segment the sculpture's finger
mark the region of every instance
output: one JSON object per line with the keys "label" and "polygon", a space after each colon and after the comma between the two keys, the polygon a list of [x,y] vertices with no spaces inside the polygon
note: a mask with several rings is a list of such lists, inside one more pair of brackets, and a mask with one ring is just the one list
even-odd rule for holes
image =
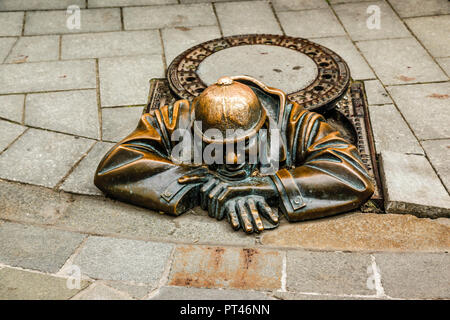
{"label": "sculpture's finger", "polygon": [[240,199],[237,201],[237,205],[238,217],[240,218],[240,222],[243,229],[246,233],[251,233],[253,232],[253,228],[252,223],[250,219],[247,207],[244,200]]}
{"label": "sculpture's finger", "polygon": [[259,216],[259,212],[256,205],[254,200],[251,198],[249,198],[246,202],[248,210],[249,210],[252,221],[255,228],[258,232],[260,232],[264,230],[264,227],[261,219]]}
{"label": "sculpture's finger", "polygon": [[227,204],[225,210],[224,208],[224,212],[226,212],[228,217],[228,221],[229,221],[231,225],[234,230],[238,230],[240,227],[239,219],[236,210],[236,203],[233,201],[229,201]]}
{"label": "sculpture's finger", "polygon": [[216,212],[218,216],[217,219],[219,220],[223,219],[224,215],[224,210],[221,209],[229,198],[229,194],[231,191],[229,188],[229,187],[225,188],[224,188],[220,194],[216,197],[216,203],[217,201],[216,208]]}
{"label": "sculpture's finger", "polygon": [[207,196],[208,198],[208,212],[209,216],[213,217],[217,217],[216,214],[216,206],[217,204],[215,200],[217,195],[221,193],[222,190],[226,187],[226,183],[222,182],[220,183],[219,183],[209,192]]}
{"label": "sculpture's finger", "polygon": [[257,200],[257,206],[261,215],[270,221],[274,224],[278,224],[279,220],[278,214],[272,210],[270,206],[263,200],[259,200],[258,202]]}
{"label": "sculpture's finger", "polygon": [[187,175],[183,176],[178,179],[178,183],[183,184],[206,182],[209,178],[203,175],[194,174],[192,175]]}
{"label": "sculpture's finger", "polygon": [[207,196],[209,192],[218,182],[218,180],[216,179],[212,179],[210,180],[204,184],[200,190],[201,205],[202,209],[206,210],[208,206],[208,198]]}

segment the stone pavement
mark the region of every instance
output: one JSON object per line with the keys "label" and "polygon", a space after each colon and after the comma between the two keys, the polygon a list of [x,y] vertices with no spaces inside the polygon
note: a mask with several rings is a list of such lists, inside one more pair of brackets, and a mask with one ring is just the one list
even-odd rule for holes
{"label": "stone pavement", "polygon": [[[1,0],[0,9],[0,299],[398,299],[450,299],[450,195],[450,42],[450,3],[445,0],[396,0],[380,1],[346,0],[300,0],[244,1],[210,0]],[[386,214],[354,212],[331,218],[294,224],[283,221],[278,229],[251,236],[232,231],[226,221],[214,221],[198,208],[175,219],[106,198],[92,184],[93,171],[106,151],[134,128],[147,100],[149,78],[162,77],[169,63],[182,51],[198,43],[218,37],[244,33],[271,33],[308,38],[337,52],[349,63],[353,79],[364,81],[384,188]],[[289,88],[291,78],[281,52],[280,65],[264,69],[264,63],[252,67],[263,76],[285,71],[285,78],[278,76],[279,86]],[[81,29],[68,29],[66,9],[70,4],[80,7]],[[367,27],[368,7],[380,13],[380,29]],[[219,70],[205,65],[201,70],[205,79],[213,78]],[[305,61],[302,81],[313,73]]]}

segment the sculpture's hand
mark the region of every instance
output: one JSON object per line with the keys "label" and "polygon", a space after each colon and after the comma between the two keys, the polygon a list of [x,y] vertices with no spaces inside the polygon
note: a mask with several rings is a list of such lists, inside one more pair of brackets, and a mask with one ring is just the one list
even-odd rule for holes
{"label": "sculpture's hand", "polygon": [[247,233],[258,232],[258,233],[264,230],[264,225],[262,219],[262,217],[268,220],[274,225],[278,225],[278,215],[272,211],[271,207],[266,202],[264,198],[260,196],[251,196],[234,198],[227,201],[224,208],[224,212],[227,216],[230,223],[235,231],[242,227],[243,231]]}

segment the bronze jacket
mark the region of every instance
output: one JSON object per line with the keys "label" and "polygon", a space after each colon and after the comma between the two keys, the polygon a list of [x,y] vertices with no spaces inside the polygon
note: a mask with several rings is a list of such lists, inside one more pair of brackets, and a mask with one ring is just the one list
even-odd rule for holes
{"label": "bronze jacket", "polygon": [[[285,104],[278,116],[282,127],[283,153],[286,157],[277,172],[271,177],[279,193],[279,206],[289,221],[297,221],[336,214],[357,208],[373,194],[373,186],[355,147],[342,138],[340,134],[329,125],[321,115],[308,111],[298,104]],[[179,185],[177,179],[191,171],[192,167],[175,163],[169,158],[175,143],[170,140],[172,132],[178,128],[191,129],[191,104],[186,100],[179,100],[172,106],[165,106],[142,115],[137,128],[128,136],[113,147],[100,162],[96,172],[94,182],[97,187],[107,194],[124,201],[171,214],[178,215],[198,204],[199,185]]]}

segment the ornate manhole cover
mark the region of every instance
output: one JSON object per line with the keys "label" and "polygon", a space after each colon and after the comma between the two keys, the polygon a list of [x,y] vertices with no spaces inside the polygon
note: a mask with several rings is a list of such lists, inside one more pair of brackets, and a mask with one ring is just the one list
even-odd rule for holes
{"label": "ornate manhole cover", "polygon": [[288,99],[299,103],[309,110],[322,111],[332,108],[335,104],[345,93],[349,85],[350,76],[348,67],[341,57],[332,51],[324,47],[305,39],[276,35],[241,35],[216,39],[202,43],[187,50],[174,59],[168,68],[167,75],[171,89],[180,97],[190,100],[201,93],[206,87],[225,74],[232,75],[242,74],[251,76],[269,85],[283,90],[288,93]]}

